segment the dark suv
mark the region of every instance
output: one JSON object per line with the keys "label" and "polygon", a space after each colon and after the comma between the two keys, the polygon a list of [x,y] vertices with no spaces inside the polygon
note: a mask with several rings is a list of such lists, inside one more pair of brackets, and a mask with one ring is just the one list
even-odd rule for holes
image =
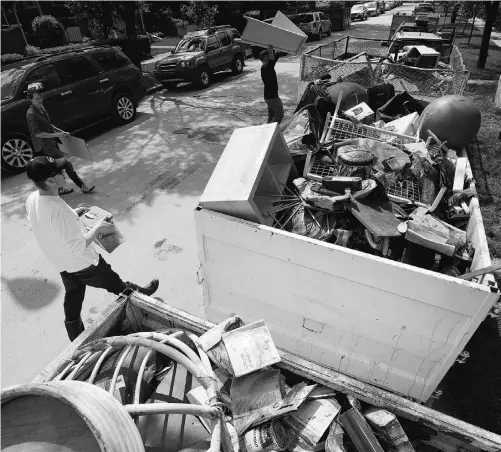
{"label": "dark suv", "polygon": [[237,30],[228,26],[220,26],[187,33],[168,57],[157,62],[155,66],[155,77],[167,87],[175,87],[180,82],[193,82],[202,88],[208,87],[212,82],[212,77],[215,72],[231,69],[235,74],[242,73],[244,65],[244,60],[252,51],[248,45],[239,42],[240,35]]}
{"label": "dark suv", "polygon": [[26,97],[26,90],[29,83],[41,81],[44,87],[43,97],[44,105],[50,114],[53,124],[66,131],[79,130],[111,115],[120,123],[127,123],[134,119],[138,103],[146,93],[142,83],[142,73],[125,55],[119,48],[106,46],[84,48],[73,51],[33,58],[2,67],[1,80],[1,170],[13,173],[21,173],[34,154],[26,118],[29,103]]}

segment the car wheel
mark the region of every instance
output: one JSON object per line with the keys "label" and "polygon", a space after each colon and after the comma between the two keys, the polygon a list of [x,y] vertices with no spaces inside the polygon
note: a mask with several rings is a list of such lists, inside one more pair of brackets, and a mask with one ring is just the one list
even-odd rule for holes
{"label": "car wheel", "polygon": [[244,64],[243,59],[241,55],[236,55],[233,60],[232,67],[232,71],[234,74],[238,74],[242,72],[243,70]]}
{"label": "car wheel", "polygon": [[113,113],[116,120],[120,123],[124,124],[133,121],[136,115],[136,106],[132,98],[129,94],[124,93],[120,93],[114,97],[113,106]]}
{"label": "car wheel", "polygon": [[163,87],[167,89],[173,89],[177,87],[178,83],[179,82],[162,82]]}
{"label": "car wheel", "polygon": [[25,170],[28,163],[34,156],[34,149],[29,138],[23,134],[15,133],[6,135],[2,140],[1,151],[1,167],[2,171],[15,174],[21,173]]}
{"label": "car wheel", "polygon": [[328,38],[330,35],[331,37],[331,27],[329,27],[327,33]]}
{"label": "car wheel", "polygon": [[197,83],[200,88],[205,88],[209,87],[212,82],[212,75],[211,71],[208,66],[202,66],[199,71],[198,81]]}

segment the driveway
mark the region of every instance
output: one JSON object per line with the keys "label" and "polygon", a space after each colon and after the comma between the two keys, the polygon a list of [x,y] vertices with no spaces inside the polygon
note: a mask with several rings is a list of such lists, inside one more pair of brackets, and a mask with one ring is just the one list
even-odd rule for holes
{"label": "driveway", "polygon": [[[87,141],[95,162],[72,158],[79,174],[97,187],[94,193],[86,196],[76,191],[64,198],[73,208],[82,203],[99,206],[113,213],[117,224],[127,241],[110,255],[103,251],[103,256],[124,279],[144,284],[156,276],[161,282],[157,295],[167,303],[203,317],[203,300],[201,287],[196,280],[198,265],[193,210],[234,128],[260,124],[266,121],[266,109],[263,101],[259,61],[250,59],[242,75],[234,76],[229,73],[217,74],[213,85],[207,90],[199,91],[188,85],[155,93],[142,102],[136,120],[129,125],[113,129],[106,125],[93,128],[82,135]],[[60,352],[69,344],[64,327],[63,303],[64,291],[59,275],[44,259],[30,231],[25,215],[24,202],[33,187],[24,175],[2,177],[2,267],[1,271],[2,311],[2,387],[29,382]],[[291,115],[296,103],[300,56],[280,59],[277,65],[280,92],[287,115]],[[392,12],[351,26],[350,30],[335,33],[323,42],[347,35],[386,39]],[[96,289],[88,288],[81,316],[88,327],[116,296]],[[320,44],[312,41],[307,47]]]}

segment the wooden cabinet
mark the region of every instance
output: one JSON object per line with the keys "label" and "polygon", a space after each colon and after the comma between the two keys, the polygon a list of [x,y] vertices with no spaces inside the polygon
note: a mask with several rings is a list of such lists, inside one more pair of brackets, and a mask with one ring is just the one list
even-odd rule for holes
{"label": "wooden cabinet", "polygon": [[272,204],[282,194],[293,165],[292,158],[279,127],[277,123],[268,124],[237,129],[233,132],[217,165],[200,199],[200,205],[204,208],[262,224],[272,225],[273,221],[272,217],[267,213]]}

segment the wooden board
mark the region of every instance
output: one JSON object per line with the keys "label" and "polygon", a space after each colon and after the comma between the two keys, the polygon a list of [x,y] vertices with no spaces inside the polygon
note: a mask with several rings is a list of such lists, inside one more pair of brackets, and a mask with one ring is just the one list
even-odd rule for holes
{"label": "wooden board", "polygon": [[[195,212],[200,257],[204,270],[204,290],[206,314],[211,321],[217,322],[235,312],[240,313],[246,322],[265,319],[278,347],[368,382],[422,401],[428,399],[498,297],[485,287],[407,265],[204,210],[200,209]],[[322,332],[317,334],[302,328],[305,318],[324,324]]]}
{"label": "wooden board", "polygon": [[379,197],[370,197],[364,200],[354,200],[346,205],[346,209],[353,215],[372,233],[379,237],[403,237],[397,228],[402,221],[396,218],[393,212],[392,206],[390,202]]}
{"label": "wooden board", "polygon": [[453,193],[456,193],[464,189],[465,177],[467,173],[468,159],[465,157],[461,157],[456,160],[455,175],[453,183]]}

